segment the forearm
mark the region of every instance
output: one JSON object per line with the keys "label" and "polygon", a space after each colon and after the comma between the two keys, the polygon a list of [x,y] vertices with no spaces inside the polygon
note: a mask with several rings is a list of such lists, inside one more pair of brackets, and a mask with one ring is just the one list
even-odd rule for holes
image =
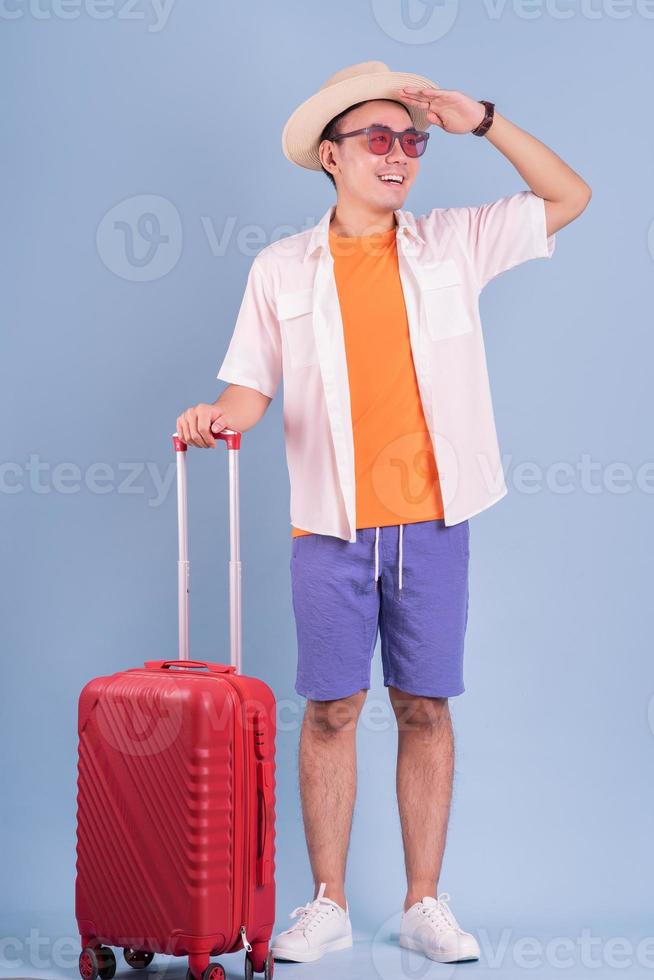
{"label": "forearm", "polygon": [[220,408],[226,419],[226,426],[241,432],[247,431],[259,422],[271,401],[269,397],[255,389],[230,383],[224,390],[213,404]]}
{"label": "forearm", "polygon": [[535,194],[547,201],[559,205],[569,220],[584,209],[592,194],[588,184],[551,149],[538,139],[495,111],[494,121],[485,137],[490,142],[511,162]]}

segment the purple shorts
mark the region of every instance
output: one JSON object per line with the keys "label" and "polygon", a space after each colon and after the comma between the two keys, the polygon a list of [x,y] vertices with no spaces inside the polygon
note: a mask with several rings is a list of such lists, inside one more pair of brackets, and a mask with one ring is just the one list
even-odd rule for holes
{"label": "purple shorts", "polygon": [[379,630],[384,683],[410,694],[448,698],[462,693],[464,639],[468,613],[469,520],[447,526],[441,518],[414,523],[357,529],[355,543],[331,535],[311,534],[292,538],[291,583],[298,644],[296,692],[311,700],[327,700],[345,697],[370,686],[370,668]]}

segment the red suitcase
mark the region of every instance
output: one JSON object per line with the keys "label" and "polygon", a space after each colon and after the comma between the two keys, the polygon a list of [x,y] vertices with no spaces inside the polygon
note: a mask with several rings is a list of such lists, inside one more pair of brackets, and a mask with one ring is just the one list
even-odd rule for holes
{"label": "red suitcase", "polygon": [[269,685],[241,673],[241,626],[238,479],[239,432],[223,430],[230,465],[230,665],[189,660],[188,639],[189,567],[187,545],[186,444],[175,435],[178,486],[179,556],[179,660],[146,662],[144,666],[89,681],[80,694],[77,815],[76,916],[81,937],[80,972],[83,980],[112,980],[117,962],[111,946],[122,947],[127,964],[138,970],[148,966],[156,952],[188,957],[187,980],[223,980],[225,972],[210,956],[246,949],[245,980],[262,971],[271,979],[274,965],[269,945],[275,917],[275,699]]}

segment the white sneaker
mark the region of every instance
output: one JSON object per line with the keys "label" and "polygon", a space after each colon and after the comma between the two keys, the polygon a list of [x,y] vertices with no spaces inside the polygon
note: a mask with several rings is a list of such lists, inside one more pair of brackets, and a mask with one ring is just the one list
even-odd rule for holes
{"label": "white sneaker", "polygon": [[302,962],[312,961],[321,958],[324,953],[350,947],[353,944],[348,902],[345,909],[323,895],[327,884],[322,881],[317,897],[307,904],[296,908],[288,917],[293,918],[299,916],[298,922],[273,938],[270,947],[274,958]]}
{"label": "white sneaker", "polygon": [[445,963],[479,959],[480,951],[477,941],[472,934],[464,932],[460,927],[447,903],[451,899],[447,893],[442,893],[437,899],[428,895],[402,913],[399,940],[400,946],[421,952],[432,960]]}

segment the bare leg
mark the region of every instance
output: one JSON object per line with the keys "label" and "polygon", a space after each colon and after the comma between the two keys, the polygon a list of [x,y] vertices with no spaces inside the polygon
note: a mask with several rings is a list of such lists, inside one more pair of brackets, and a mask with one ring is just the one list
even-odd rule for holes
{"label": "bare leg", "polygon": [[307,700],[301,731],[299,751],[300,792],[306,840],[314,882],[314,899],[322,882],[326,883],[325,896],[345,908],[346,901],[344,886],[346,863],[356,791],[356,724],[368,691],[364,689],[346,698],[326,701]]}
{"label": "bare leg", "polygon": [[454,742],[448,700],[444,698],[436,698],[411,695],[389,685],[389,696],[398,722],[398,746],[396,786],[402,832],[407,880],[407,892],[404,904],[404,911],[427,894],[436,897],[446,838],[452,790],[454,758]]}

